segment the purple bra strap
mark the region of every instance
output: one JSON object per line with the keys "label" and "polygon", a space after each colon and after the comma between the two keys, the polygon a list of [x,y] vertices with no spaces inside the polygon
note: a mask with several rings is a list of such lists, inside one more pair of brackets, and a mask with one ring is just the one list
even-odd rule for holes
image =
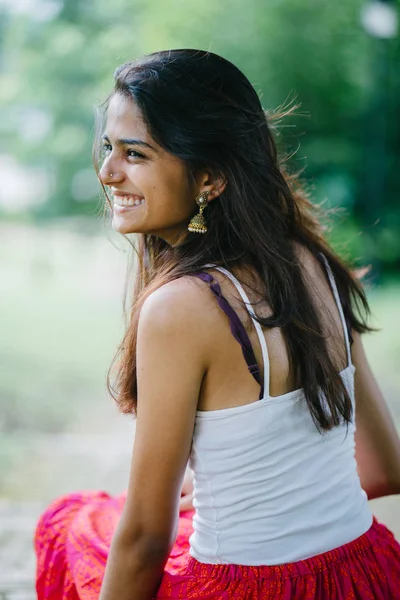
{"label": "purple bra strap", "polygon": [[248,366],[249,371],[255,379],[261,386],[259,399],[263,398],[263,387],[261,383],[259,367],[257,363],[251,343],[247,333],[242,323],[237,314],[227,300],[222,294],[220,286],[209,273],[205,272],[198,272],[192,274],[208,283],[211,290],[215,296],[220,307],[228,317],[232,334],[241,346],[244,358]]}

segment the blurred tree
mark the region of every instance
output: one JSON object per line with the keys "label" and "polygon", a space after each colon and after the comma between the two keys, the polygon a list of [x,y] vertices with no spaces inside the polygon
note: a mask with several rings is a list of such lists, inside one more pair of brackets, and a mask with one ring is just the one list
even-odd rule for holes
{"label": "blurred tree", "polygon": [[[368,141],[365,117],[371,93],[372,44],[360,23],[360,10],[365,0],[350,0],[346,3],[328,3],[316,0],[250,0],[244,4],[239,0],[202,1],[192,0],[115,0],[111,3],[106,0],[35,0],[42,9],[24,13],[9,9],[7,29],[3,31],[0,83],[0,105],[7,118],[3,133],[7,140],[7,150],[23,164],[43,168],[50,180],[46,200],[33,211],[37,218],[71,214],[96,215],[98,203],[98,188],[91,166],[93,105],[104,100],[112,87],[112,72],[118,64],[147,52],[174,47],[201,47],[221,54],[241,67],[261,95],[264,107],[273,108],[295,94],[305,115],[283,123],[280,137],[289,152],[301,145],[292,161],[295,168],[307,167],[305,174],[317,202],[326,198],[328,205],[346,207],[349,216],[332,239],[345,241],[352,257],[360,254],[360,209],[363,205],[364,146]],[[400,236],[396,235],[400,222],[400,209],[397,199],[400,171],[395,165],[399,157],[397,116],[400,102],[399,42],[397,38],[388,42],[391,71],[388,107],[393,123],[388,135],[386,195],[378,248],[387,266],[397,266],[400,260]],[[364,222],[363,240],[367,241],[373,223]]]}

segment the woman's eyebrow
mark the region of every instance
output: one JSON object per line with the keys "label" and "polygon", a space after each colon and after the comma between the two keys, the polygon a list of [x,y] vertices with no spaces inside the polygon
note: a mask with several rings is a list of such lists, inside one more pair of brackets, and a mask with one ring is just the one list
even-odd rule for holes
{"label": "woman's eyebrow", "polygon": [[[150,149],[155,152],[157,152],[157,150],[152,146],[146,142],[142,140],[135,138],[122,138],[117,140],[116,141],[116,145],[120,146],[127,145],[131,145],[142,146]],[[102,139],[107,142],[110,143],[110,141],[107,135],[103,133]]]}

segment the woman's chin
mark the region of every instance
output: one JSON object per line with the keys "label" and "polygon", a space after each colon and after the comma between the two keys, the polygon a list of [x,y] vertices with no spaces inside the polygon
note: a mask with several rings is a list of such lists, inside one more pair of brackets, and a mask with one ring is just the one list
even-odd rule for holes
{"label": "woman's chin", "polygon": [[140,233],[137,226],[136,228],[133,223],[129,223],[129,220],[123,219],[117,215],[114,215],[112,221],[112,226],[115,231],[122,234],[136,233]]}

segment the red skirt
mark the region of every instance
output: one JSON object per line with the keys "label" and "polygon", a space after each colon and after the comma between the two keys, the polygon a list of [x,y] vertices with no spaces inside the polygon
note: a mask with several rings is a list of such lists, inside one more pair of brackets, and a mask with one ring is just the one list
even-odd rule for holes
{"label": "red skirt", "polygon": [[[278,566],[248,566],[200,563],[189,555],[189,537],[192,532],[192,512],[181,513],[177,538],[166,565],[156,599],[257,600],[400,600],[400,545],[389,530],[375,520],[371,528],[359,538],[341,547],[306,560]],[[38,600],[97,600],[100,590],[111,540],[125,501],[125,495],[114,497],[100,491],[67,495],[53,502],[39,519],[35,536],[37,563],[36,585]]]}

